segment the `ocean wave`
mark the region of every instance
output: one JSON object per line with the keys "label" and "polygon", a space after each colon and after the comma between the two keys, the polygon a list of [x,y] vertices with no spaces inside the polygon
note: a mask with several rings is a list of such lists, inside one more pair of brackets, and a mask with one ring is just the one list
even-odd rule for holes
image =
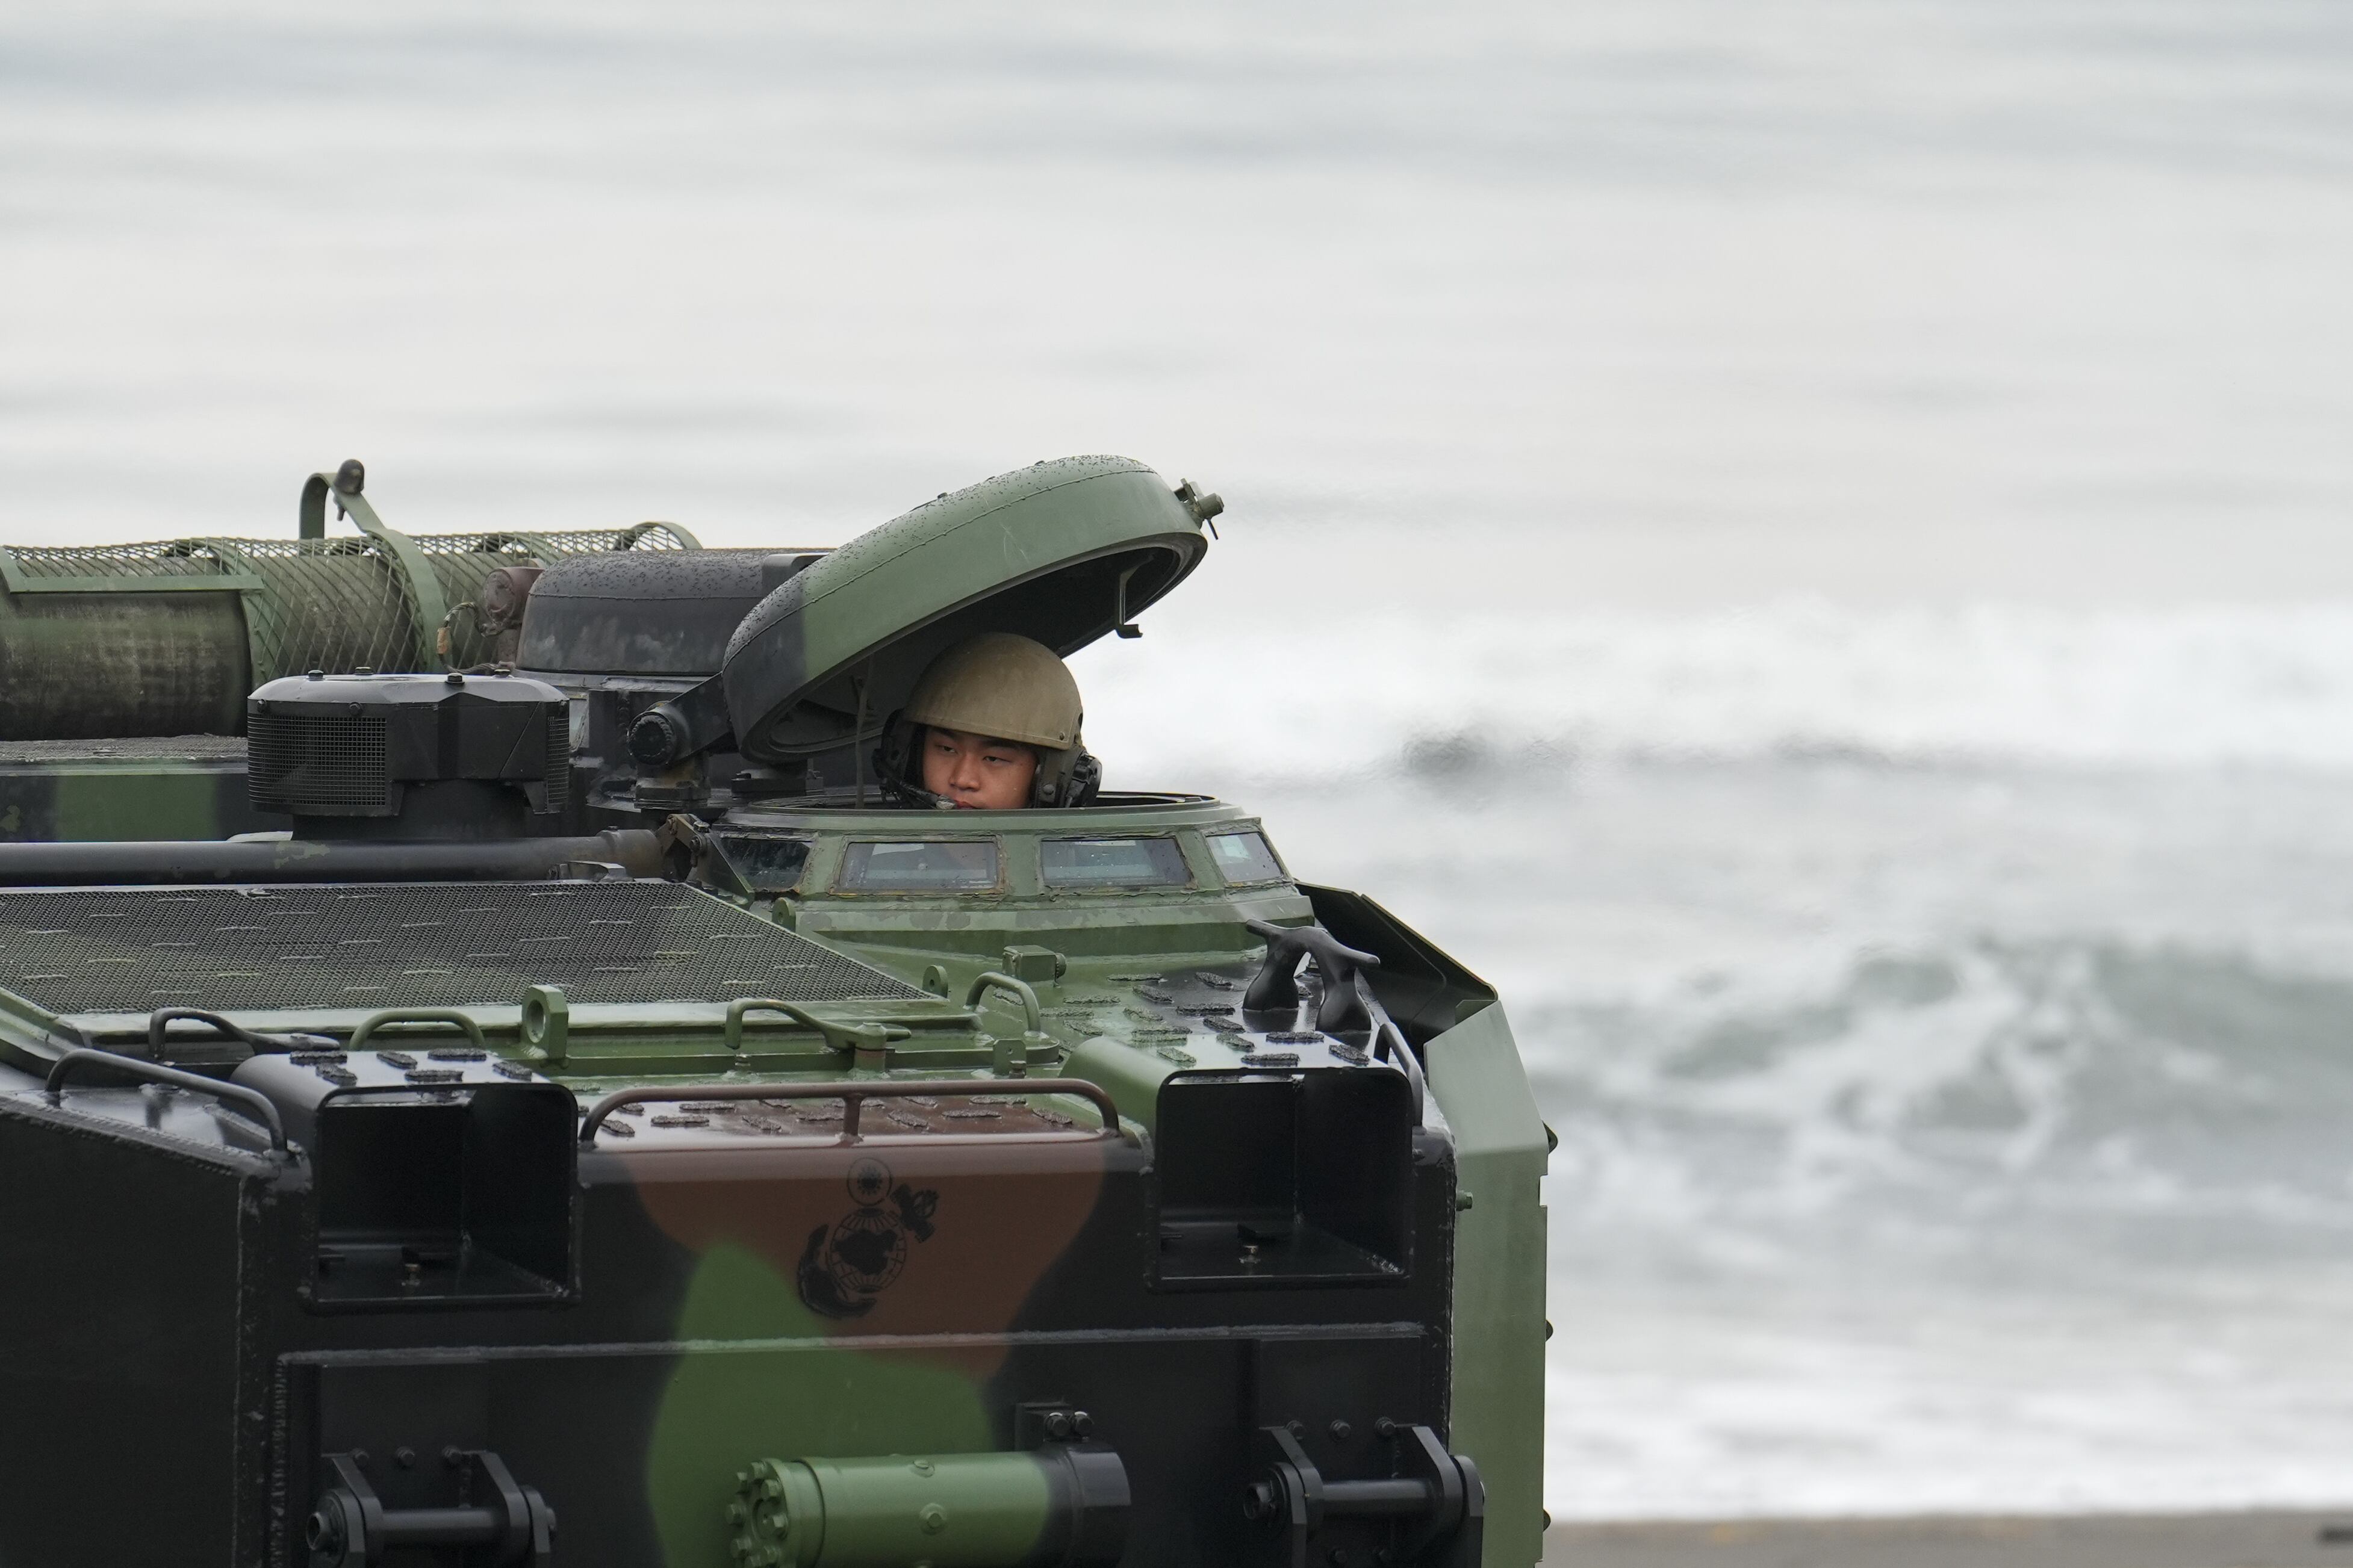
{"label": "ocean wave", "polygon": [[[1180,627],[1142,654],[1081,656],[1096,749],[1128,768],[1187,769],[1290,777],[1376,769],[1434,777],[1605,759],[1847,760],[1890,765],[2013,765],[2172,769],[2242,765],[2353,771],[2353,603],[2084,610],[2011,602],[1869,608],[1798,598],[1713,615],[1567,609],[1545,620]],[[1203,690],[1236,692],[1229,703],[1204,705]],[[1199,715],[1201,723],[1169,722],[1170,712]]]}
{"label": "ocean wave", "polygon": [[2337,1247],[2353,1228],[2353,1189],[2343,1151],[2343,1106],[2353,1102],[2353,1060],[2341,1049],[2353,979],[2281,969],[2243,954],[2091,941],[1985,939],[1947,948],[1863,952],[1824,984],[1774,995],[1701,983],[1646,1000],[1551,1008],[1521,1023],[1540,1096],[1564,1142],[1554,1164],[1556,1210],[1573,1226],[1637,1226],[1684,1237],[1867,1223],[1875,1215],[1983,1241],[1989,1224],[2006,1216],[2039,1226],[2149,1224],[2176,1244],[2210,1231],[2243,1240],[2259,1226],[2268,1247],[2296,1232]]}
{"label": "ocean wave", "polygon": [[1693,984],[1656,996],[1534,1013],[1516,1021],[1560,1148],[1552,1160],[1546,1503],[1563,1517],[1609,1518],[2332,1506],[2344,1496],[2347,1405],[2327,1391],[2353,1298],[2353,1206],[2342,1131],[2353,1072],[2341,1041],[2353,981],[2228,950],[2101,940],[1985,940],[1869,952],[1809,984]]}

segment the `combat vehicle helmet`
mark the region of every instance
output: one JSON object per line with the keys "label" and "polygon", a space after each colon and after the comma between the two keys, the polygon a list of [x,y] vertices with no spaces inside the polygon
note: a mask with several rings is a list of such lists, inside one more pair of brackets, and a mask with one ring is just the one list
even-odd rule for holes
{"label": "combat vehicle helmet", "polygon": [[918,805],[944,804],[922,789],[915,739],[922,728],[933,726],[1025,744],[1036,750],[1039,760],[1030,804],[1038,805],[1083,805],[1100,785],[1100,763],[1082,748],[1082,702],[1076,682],[1060,658],[1034,638],[994,631],[971,637],[939,655],[921,675],[904,709],[886,726],[876,772],[892,794]]}

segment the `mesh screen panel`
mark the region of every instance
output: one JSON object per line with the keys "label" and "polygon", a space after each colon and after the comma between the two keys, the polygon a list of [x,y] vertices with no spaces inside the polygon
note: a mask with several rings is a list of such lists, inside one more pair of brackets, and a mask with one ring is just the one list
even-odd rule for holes
{"label": "mesh screen panel", "polygon": [[11,546],[11,553],[21,574],[35,578],[98,576],[128,578],[217,574],[243,570],[241,563],[227,560],[207,542],[187,541],[102,546],[75,547]]}
{"label": "mesh screen panel", "polygon": [[561,984],[575,1005],[685,1002],[719,1004],[751,994],[808,1002],[923,997],[917,988],[699,892],[668,883],[424,883],[367,886],[0,890],[0,985],[50,1013],[144,1013],[172,1005],[225,1011],[518,1005],[530,984]]}
{"label": "mesh screen panel", "polygon": [[685,548],[684,542],[666,524],[649,523],[625,530],[588,530],[549,531],[526,531],[414,536],[415,541],[427,554],[501,552],[529,557],[542,563],[569,555],[619,550],[648,551],[672,551]]}
{"label": "mesh screen panel", "polygon": [[338,538],[322,541],[234,541],[268,587],[265,594],[246,595],[244,603],[255,650],[254,684],[316,668],[334,674],[358,669],[403,670],[420,668],[411,593],[397,563],[372,539]]}
{"label": "mesh screen panel", "polygon": [[570,803],[572,777],[569,705],[550,715],[546,724],[544,767],[546,811],[553,814],[565,809]]}
{"label": "mesh screen panel", "polygon": [[348,715],[275,711],[249,717],[248,779],[250,802],[257,810],[281,812],[340,808],[387,811],[391,806],[386,725],[383,712]]}

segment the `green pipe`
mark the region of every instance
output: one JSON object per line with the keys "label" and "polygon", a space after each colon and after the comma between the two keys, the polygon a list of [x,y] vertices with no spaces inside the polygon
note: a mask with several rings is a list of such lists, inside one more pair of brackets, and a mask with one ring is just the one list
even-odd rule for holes
{"label": "green pipe", "polygon": [[1115,1452],[1099,1444],[1053,1445],[1032,1452],[756,1461],[737,1475],[737,1496],[727,1507],[734,1559],[741,1568],[902,1568],[920,1563],[933,1568],[1082,1568],[1115,1563],[1124,1551],[1128,1491],[1124,1469]]}

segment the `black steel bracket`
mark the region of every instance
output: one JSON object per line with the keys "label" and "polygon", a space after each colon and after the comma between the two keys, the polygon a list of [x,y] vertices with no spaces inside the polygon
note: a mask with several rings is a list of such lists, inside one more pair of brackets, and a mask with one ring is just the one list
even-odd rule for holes
{"label": "black steel bracket", "polygon": [[1315,1027],[1328,1034],[1367,1027],[1370,1017],[1355,979],[1358,970],[1380,966],[1378,956],[1345,946],[1320,924],[1281,926],[1249,918],[1241,923],[1267,942],[1267,956],[1244,994],[1243,1008],[1253,1011],[1296,1007],[1301,998],[1296,976],[1303,958],[1313,955],[1324,986]]}
{"label": "black steel bracket", "polygon": [[1423,1562],[1443,1568],[1478,1568],[1482,1546],[1484,1493],[1475,1466],[1463,1456],[1451,1455],[1430,1426],[1382,1426],[1391,1442],[1395,1473],[1391,1477],[1336,1481],[1325,1479],[1288,1426],[1261,1426],[1252,1436],[1252,1469],[1257,1477],[1244,1489],[1243,1513],[1264,1530],[1281,1532],[1280,1561],[1285,1568],[1310,1568],[1318,1539],[1329,1521],[1350,1520],[1387,1526],[1387,1542],[1374,1554],[1381,1568]]}
{"label": "black steel bracket", "polygon": [[497,1453],[450,1448],[443,1458],[459,1472],[455,1506],[434,1508],[385,1508],[364,1474],[365,1456],[353,1452],[322,1456],[335,1481],[322,1491],[303,1531],[309,1568],[363,1568],[385,1562],[385,1554],[403,1549],[455,1550],[468,1568],[546,1568],[552,1560],[556,1517],[537,1489],[518,1484]]}

